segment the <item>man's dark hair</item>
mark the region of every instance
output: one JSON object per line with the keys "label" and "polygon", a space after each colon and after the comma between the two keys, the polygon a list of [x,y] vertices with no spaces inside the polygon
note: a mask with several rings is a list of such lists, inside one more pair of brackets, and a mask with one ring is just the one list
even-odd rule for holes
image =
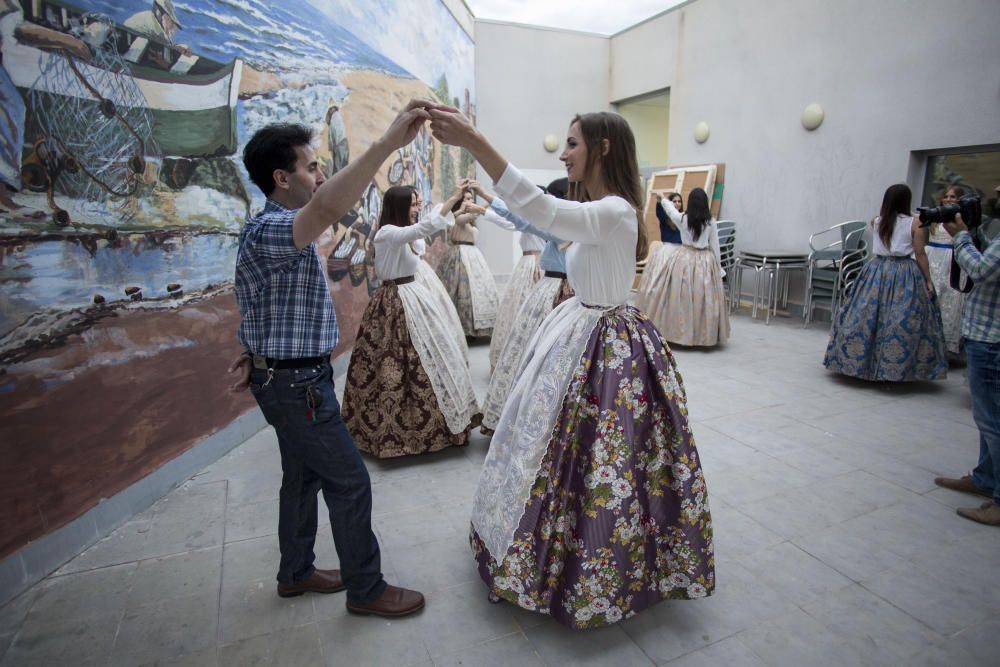
{"label": "man's dark hair", "polygon": [[276,185],[274,181],[273,172],[277,169],[282,169],[290,172],[294,170],[297,157],[295,147],[311,144],[314,135],[311,128],[298,124],[270,124],[257,131],[246,145],[243,152],[243,162],[251,180],[266,196],[270,196]]}

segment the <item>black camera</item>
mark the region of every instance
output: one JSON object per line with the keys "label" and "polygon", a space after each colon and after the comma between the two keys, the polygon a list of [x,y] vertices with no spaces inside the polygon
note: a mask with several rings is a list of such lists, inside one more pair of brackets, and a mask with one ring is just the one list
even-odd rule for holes
{"label": "black camera", "polygon": [[982,221],[981,201],[979,195],[965,195],[959,199],[958,203],[933,207],[917,207],[920,218],[922,228],[934,223],[945,223],[954,221],[957,214],[961,213],[964,224],[971,229],[979,226]]}

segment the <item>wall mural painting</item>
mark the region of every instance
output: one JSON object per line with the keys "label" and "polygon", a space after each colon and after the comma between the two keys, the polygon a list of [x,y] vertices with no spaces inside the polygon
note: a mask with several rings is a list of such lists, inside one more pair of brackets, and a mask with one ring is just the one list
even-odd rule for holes
{"label": "wall mural painting", "polygon": [[[457,105],[473,116],[473,43],[440,0],[314,0],[290,3],[231,0],[0,0],[0,414],[0,456],[11,463],[0,472],[0,558],[63,524],[137,480],[254,406],[249,397],[227,395],[224,369],[237,350],[238,314],[231,289],[238,233],[248,212],[263,206],[263,197],[248,181],[240,159],[244,144],[257,129],[271,122],[301,122],[317,130],[317,152],[330,175],[370,144],[407,100],[418,95]],[[375,279],[365,248],[387,186],[415,184],[428,206],[474,169],[469,155],[435,143],[426,132],[387,163],[355,207],[319,239],[342,330],[341,352],[350,347]],[[433,258],[444,251],[439,238],[429,251]]]}

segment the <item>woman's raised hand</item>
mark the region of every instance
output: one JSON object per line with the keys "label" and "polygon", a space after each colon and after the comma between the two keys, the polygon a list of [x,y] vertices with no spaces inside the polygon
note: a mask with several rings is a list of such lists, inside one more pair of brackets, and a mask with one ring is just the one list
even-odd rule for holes
{"label": "woman's raised hand", "polygon": [[476,129],[466,117],[456,109],[440,105],[436,105],[429,110],[431,121],[431,130],[435,138],[445,144],[468,148],[477,133]]}

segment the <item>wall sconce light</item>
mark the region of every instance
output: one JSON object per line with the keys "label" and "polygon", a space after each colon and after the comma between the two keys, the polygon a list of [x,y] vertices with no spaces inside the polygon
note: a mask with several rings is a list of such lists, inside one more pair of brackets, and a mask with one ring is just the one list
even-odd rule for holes
{"label": "wall sconce light", "polygon": [[705,143],[708,139],[710,135],[710,130],[708,124],[704,121],[699,121],[694,128],[694,139],[700,144]]}
{"label": "wall sconce light", "polygon": [[557,136],[553,134],[548,134],[544,137],[543,144],[546,151],[551,153],[556,151],[559,146],[559,140]]}
{"label": "wall sconce light", "polygon": [[802,114],[801,121],[804,128],[810,131],[817,129],[823,123],[825,116],[824,111],[820,104],[816,103],[812,103],[805,108]]}

